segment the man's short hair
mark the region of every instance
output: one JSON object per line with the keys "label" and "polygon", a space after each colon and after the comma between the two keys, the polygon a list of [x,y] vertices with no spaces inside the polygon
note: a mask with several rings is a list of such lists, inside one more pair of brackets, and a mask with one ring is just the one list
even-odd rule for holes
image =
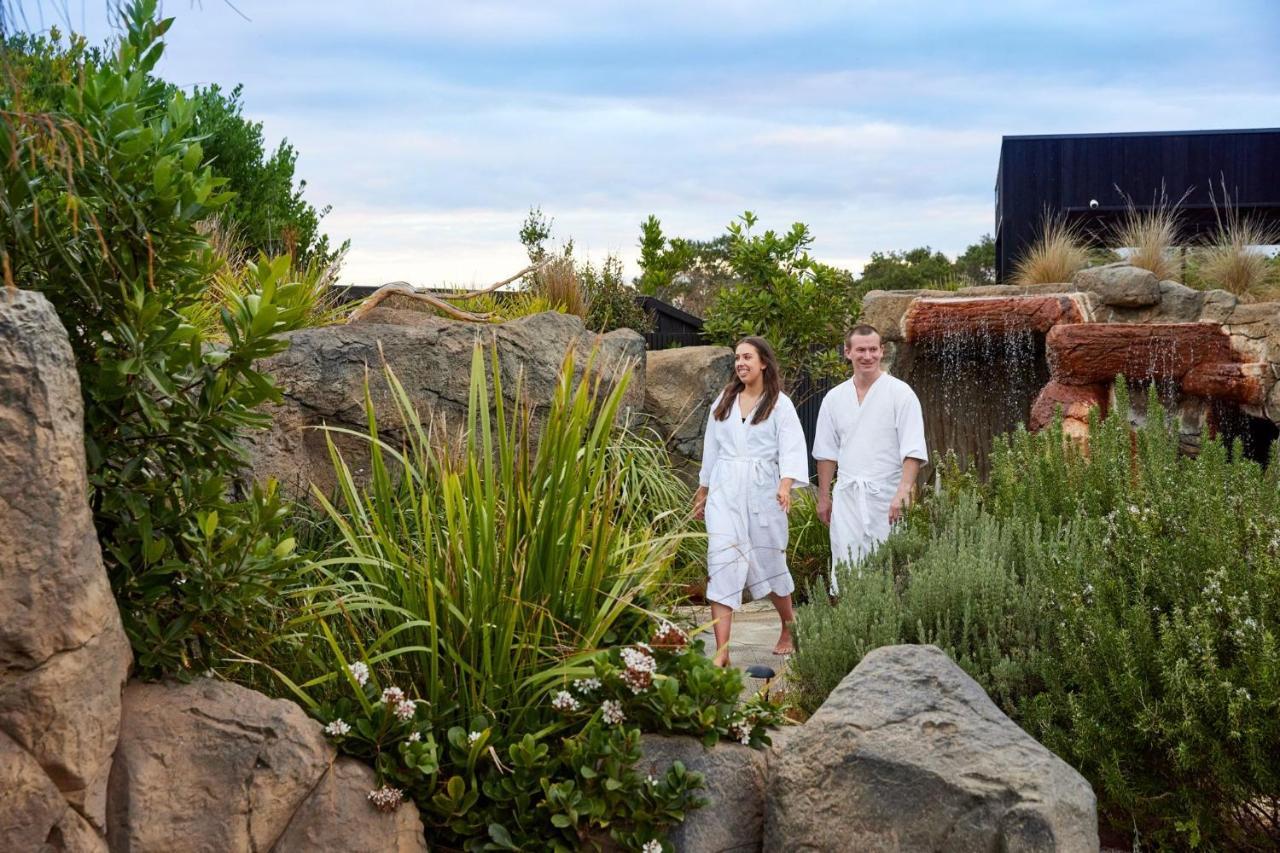
{"label": "man's short hair", "polygon": [[876,335],[879,339],[881,336],[876,328],[868,324],[859,324],[850,329],[846,335],[845,340],[847,346],[853,336]]}

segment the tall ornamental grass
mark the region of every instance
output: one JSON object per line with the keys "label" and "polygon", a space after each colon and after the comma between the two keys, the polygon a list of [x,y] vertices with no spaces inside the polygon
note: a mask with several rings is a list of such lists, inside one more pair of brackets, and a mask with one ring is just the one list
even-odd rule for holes
{"label": "tall ornamental grass", "polygon": [[478,715],[514,724],[577,668],[588,675],[587,657],[610,642],[624,640],[645,621],[641,610],[660,589],[679,540],[629,523],[628,478],[617,476],[613,425],[628,378],[605,390],[588,365],[582,380],[575,384],[572,355],[566,360],[551,404],[538,430],[527,405],[507,406],[495,357],[488,372],[479,346],[473,356],[468,419],[462,435],[447,436],[421,417],[391,370],[384,375],[397,409],[402,447],[383,440],[369,405],[367,485],[358,484],[351,465],[330,442],[339,487],[333,502],[317,494],[338,536],[335,555],[317,562],[313,609],[301,622],[322,633],[336,660],[316,660],[320,673],[301,686],[306,691],[330,683],[349,661],[365,660],[388,680],[408,686],[430,705],[434,719],[465,721]]}
{"label": "tall ornamental grass", "polygon": [[1025,286],[1071,281],[1076,272],[1088,265],[1090,257],[1079,228],[1068,224],[1062,216],[1055,216],[1045,213],[1040,236],[1025,251],[1015,264],[1014,283]]}
{"label": "tall ornamental grass", "polygon": [[813,709],[869,649],[890,643],[936,643],[972,674],[1015,721],[1087,776],[1097,793],[1103,825],[1145,848],[1274,849],[1280,840],[1280,624],[1280,495],[1275,476],[1210,438],[1195,459],[1179,455],[1177,433],[1152,395],[1145,425],[1131,431],[1124,394],[1109,416],[1092,424],[1087,449],[1063,436],[1059,423],[1035,435],[1020,431],[997,441],[989,484],[960,481],[930,505],[926,523],[901,530],[844,586],[837,606],[814,604],[798,611],[797,651],[789,674],[805,705]]}

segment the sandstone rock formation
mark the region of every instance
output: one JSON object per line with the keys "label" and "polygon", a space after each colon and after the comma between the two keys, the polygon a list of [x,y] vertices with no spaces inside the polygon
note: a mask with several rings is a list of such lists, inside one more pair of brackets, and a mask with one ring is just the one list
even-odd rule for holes
{"label": "sandstone rock formation", "polygon": [[1226,291],[1197,291],[1123,262],[1082,270],[1069,282],[1022,287],[1005,285],[966,288],[950,293],[934,291],[872,291],[863,299],[863,319],[879,328],[886,341],[886,367],[915,387],[925,405],[926,437],[935,452],[955,451],[982,471],[993,434],[1007,430],[1020,420],[1034,430],[1044,427],[1061,407],[1068,433],[1084,438],[1090,409],[1107,409],[1119,374],[1134,382],[1157,381],[1179,425],[1180,441],[1189,452],[1196,452],[1202,431],[1244,438],[1246,451],[1262,459],[1269,445],[1268,432],[1280,425],[1280,303],[1244,304]]}
{"label": "sandstone rock formation", "polygon": [[1098,851],[1095,795],[1086,781],[1002,714],[976,683],[935,646],[891,646],[872,650],[772,762],[763,850],[864,851],[939,850]]}
{"label": "sandstone rock formation", "polygon": [[426,424],[433,418],[458,427],[465,423],[473,349],[477,342],[497,346],[505,398],[514,401],[517,387],[537,414],[552,400],[560,367],[569,350],[575,353],[575,373],[580,376],[594,348],[598,347],[593,368],[608,388],[633,366],[624,402],[624,417],[641,410],[645,398],[643,337],[629,329],[598,336],[587,331],[578,317],[550,312],[495,325],[459,323],[384,303],[369,313],[360,323],[303,330],[289,334],[290,348],[260,364],[284,390],[284,404],[271,408],[272,426],[266,433],[252,436],[253,474],[260,479],[273,475],[290,495],[305,495],[312,481],[327,493],[335,484],[325,438],[331,435],[355,472],[362,467],[358,460],[368,453],[366,441],[316,428],[327,426],[367,432],[364,391],[366,378],[382,435],[395,441],[399,422],[392,396],[383,375],[383,362],[390,366]]}
{"label": "sandstone rock formation", "polygon": [[710,407],[732,374],[734,358],[731,348],[716,346],[696,346],[649,352],[646,357],[644,410],[654,427],[667,440],[669,449],[679,457],[696,462],[701,460],[703,436]]}
{"label": "sandstone rock formation", "polygon": [[765,802],[768,792],[766,773],[766,752],[735,743],[720,743],[708,750],[696,738],[648,734],[642,737],[643,758],[640,768],[657,776],[665,773],[677,759],[688,770],[703,774],[705,787],[699,794],[709,801],[706,807],[691,812],[667,837],[675,849],[687,853],[748,853],[761,850]]}
{"label": "sandstone rock formation", "polygon": [[125,692],[120,742],[110,776],[108,841],[112,850],[134,853],[179,853],[183,851],[350,850],[426,851],[423,829],[414,806],[406,804],[390,817],[375,811],[364,798],[372,785],[372,771],[337,760],[336,751],[324,738],[320,726],[292,702],[271,699],[245,688],[208,679],[185,685],[130,683]]}
{"label": "sandstone rock formation", "polygon": [[[23,836],[45,832],[39,842],[60,843],[48,833],[87,840],[103,829],[107,774],[116,744],[121,696],[131,657],[102,561],[88,500],[80,387],[68,339],[50,303],[39,293],[0,291],[0,741],[0,769],[5,810],[24,823]],[[51,802],[49,791],[60,792],[61,800]],[[68,803],[78,815],[67,814]]]}

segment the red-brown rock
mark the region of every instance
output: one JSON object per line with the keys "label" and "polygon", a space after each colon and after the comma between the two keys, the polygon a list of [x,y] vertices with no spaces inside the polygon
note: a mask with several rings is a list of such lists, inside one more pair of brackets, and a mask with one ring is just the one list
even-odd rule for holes
{"label": "red-brown rock", "polygon": [[913,343],[955,334],[974,334],[997,335],[1028,332],[1045,333],[1059,324],[1079,324],[1085,320],[1075,299],[1066,295],[1039,296],[924,298],[915,300],[909,308],[904,322],[906,340]]}
{"label": "red-brown rock", "polygon": [[1110,382],[1120,373],[1133,380],[1171,379],[1180,380],[1195,367],[1210,364],[1231,364],[1240,360],[1232,350],[1229,339],[1217,325],[1196,323],[1176,324],[1078,324],[1056,326],[1046,336],[1046,347],[1051,375],[1056,382],[1068,385],[1087,385]]}
{"label": "red-brown rock", "polygon": [[1041,391],[1032,406],[1029,419],[1029,430],[1038,431],[1050,423],[1058,410],[1062,409],[1065,431],[1069,434],[1082,436],[1087,434],[1088,421],[1091,410],[1098,409],[1102,415],[1106,415],[1109,393],[1107,384],[1067,385],[1051,380]]}
{"label": "red-brown rock", "polygon": [[1205,363],[1192,368],[1182,379],[1181,388],[1184,393],[1196,396],[1223,400],[1243,405],[1262,406],[1266,396],[1265,378],[1269,371],[1269,365],[1262,362],[1246,363]]}

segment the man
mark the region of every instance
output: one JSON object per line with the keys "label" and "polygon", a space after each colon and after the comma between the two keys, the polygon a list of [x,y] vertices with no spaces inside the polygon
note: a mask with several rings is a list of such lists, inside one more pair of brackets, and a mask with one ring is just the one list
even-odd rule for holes
{"label": "man", "polygon": [[[855,371],[851,379],[828,391],[821,404],[813,448],[819,480],[817,511],[821,520],[829,526],[832,550],[832,594],[838,593],[837,566],[856,564],[888,537],[890,526],[902,517],[921,466],[927,459],[922,412],[917,396],[908,385],[881,370],[883,351],[879,333],[869,325],[855,326],[846,337],[844,353]],[[839,472],[833,496],[832,482]]]}

